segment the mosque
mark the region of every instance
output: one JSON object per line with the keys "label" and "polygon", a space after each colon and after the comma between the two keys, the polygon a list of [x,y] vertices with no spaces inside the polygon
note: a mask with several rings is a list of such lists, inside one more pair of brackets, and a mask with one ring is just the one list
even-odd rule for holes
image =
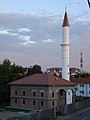
{"label": "mosque", "polygon": [[74,102],[75,102],[75,83],[71,83],[69,75],[70,75],[69,70],[70,65],[69,62],[69,51],[70,47],[69,34],[69,24],[67,12],[65,10],[65,13],[62,26],[62,41],[61,45],[62,49],[62,78],[57,77],[47,73],[37,74],[32,75],[9,83],[10,87],[10,91],[11,91],[10,95],[11,107],[20,108],[22,108],[34,110],[42,110],[52,108],[57,106],[61,106],[66,104],[70,104]]}

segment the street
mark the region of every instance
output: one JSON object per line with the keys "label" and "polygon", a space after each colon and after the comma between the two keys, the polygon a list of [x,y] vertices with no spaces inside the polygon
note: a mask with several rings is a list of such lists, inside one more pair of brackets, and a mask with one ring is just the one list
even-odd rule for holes
{"label": "street", "polygon": [[77,111],[73,113],[69,114],[65,116],[59,116],[58,115],[57,120],[90,120],[90,107],[83,109],[79,111]]}
{"label": "street", "polygon": [[70,120],[90,120],[90,109],[89,111],[85,111],[85,112],[75,116],[69,119]]}

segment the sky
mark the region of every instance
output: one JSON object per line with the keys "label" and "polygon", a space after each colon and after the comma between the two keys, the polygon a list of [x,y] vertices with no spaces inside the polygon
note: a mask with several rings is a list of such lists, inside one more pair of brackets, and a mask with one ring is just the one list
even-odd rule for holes
{"label": "sky", "polygon": [[11,60],[13,64],[14,62],[18,65],[21,65],[25,67],[33,66],[33,65],[37,64],[41,66],[43,71],[44,71],[48,68],[55,67],[61,67],[61,48],[60,44],[62,43],[62,24],[65,11],[65,7],[67,7],[67,10],[70,27],[70,66],[80,68],[80,54],[82,51],[83,55],[83,70],[90,72],[90,52],[89,54],[90,48],[90,10],[88,7],[87,0],[0,0],[0,64],[6,58]]}

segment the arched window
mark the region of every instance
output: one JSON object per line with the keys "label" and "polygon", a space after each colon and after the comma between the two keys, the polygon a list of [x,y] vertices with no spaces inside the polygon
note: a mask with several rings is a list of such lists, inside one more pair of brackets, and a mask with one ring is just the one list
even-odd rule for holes
{"label": "arched window", "polygon": [[33,100],[33,105],[35,105],[35,100]]}
{"label": "arched window", "polygon": [[23,91],[23,96],[25,96],[25,91]]}
{"label": "arched window", "polygon": [[41,91],[41,97],[45,96],[44,95],[43,91],[42,93]]}
{"label": "arched window", "polygon": [[52,101],[52,106],[54,106],[54,101]]}
{"label": "arched window", "polygon": [[36,94],[34,90],[33,92],[33,96],[36,96]]}
{"label": "arched window", "polygon": [[17,95],[17,91],[15,91],[15,95]]}
{"label": "arched window", "polygon": [[52,97],[54,97],[54,92],[52,92]]}
{"label": "arched window", "polygon": [[15,99],[15,103],[17,103],[17,99]]}
{"label": "arched window", "polygon": [[42,108],[44,104],[42,100],[41,103]]}
{"label": "arched window", "polygon": [[25,99],[23,99],[23,104],[25,104]]}

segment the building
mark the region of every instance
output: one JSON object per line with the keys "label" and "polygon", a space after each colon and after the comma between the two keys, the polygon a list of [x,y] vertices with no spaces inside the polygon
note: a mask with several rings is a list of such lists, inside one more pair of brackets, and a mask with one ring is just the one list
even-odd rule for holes
{"label": "building", "polygon": [[53,75],[54,74],[56,74],[58,76],[62,74],[62,68],[56,67],[52,67],[54,68],[48,68],[47,67],[46,72]]}
{"label": "building", "polygon": [[74,78],[70,80],[72,81],[71,82],[75,83],[76,85],[76,96],[89,97],[90,97],[90,78]]}
{"label": "building", "polygon": [[80,73],[80,69],[79,68],[71,67],[70,70],[70,76],[74,77],[76,75]]}
{"label": "building", "polygon": [[[57,74],[55,75],[60,76],[62,73],[62,68],[56,67],[52,67],[54,68],[47,68],[46,72],[52,74]],[[80,69],[79,68],[71,67],[70,69],[69,67],[70,75],[70,76],[74,76],[78,74],[79,72],[80,74]]]}
{"label": "building", "polygon": [[48,109],[53,107],[62,105],[67,104],[69,104],[75,101],[75,84],[69,81],[63,79],[46,73],[41,73],[43,74],[36,74],[20,79],[13,82],[9,83],[11,91],[10,95],[11,107],[21,108],[32,109],[39,110]]}

